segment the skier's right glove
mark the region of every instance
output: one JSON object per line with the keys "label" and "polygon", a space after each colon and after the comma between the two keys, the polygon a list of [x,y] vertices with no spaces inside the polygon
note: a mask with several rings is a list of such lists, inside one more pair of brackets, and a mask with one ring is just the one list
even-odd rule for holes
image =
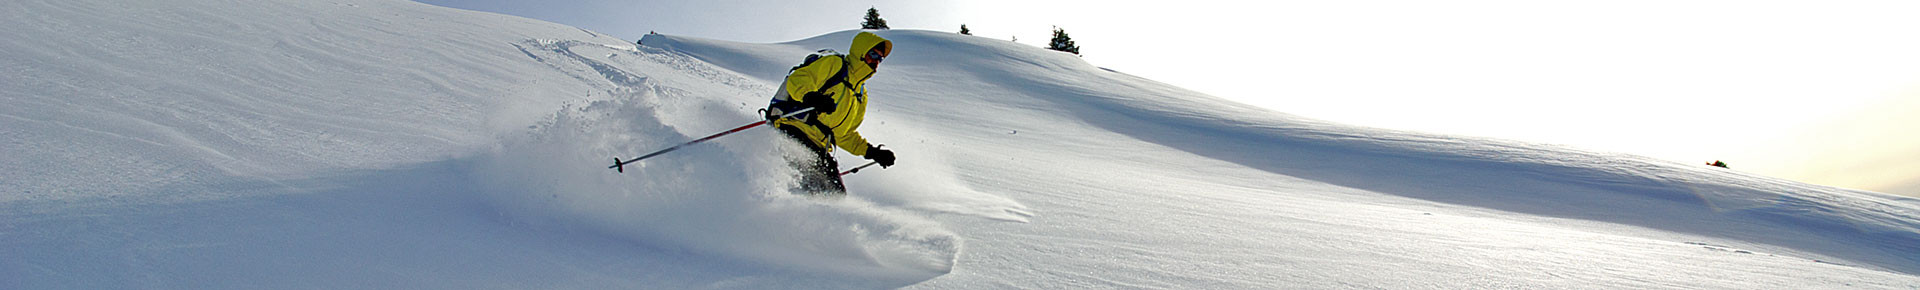
{"label": "skier's right glove", "polygon": [[832,97],[832,93],[810,92],[803,96],[802,104],[814,108],[814,112],[820,114],[828,114],[832,113],[838,108]]}
{"label": "skier's right glove", "polygon": [[889,167],[894,164],[895,158],[894,153],[889,150],[882,148],[883,145],[878,146],[869,144],[864,157],[875,161],[884,168]]}

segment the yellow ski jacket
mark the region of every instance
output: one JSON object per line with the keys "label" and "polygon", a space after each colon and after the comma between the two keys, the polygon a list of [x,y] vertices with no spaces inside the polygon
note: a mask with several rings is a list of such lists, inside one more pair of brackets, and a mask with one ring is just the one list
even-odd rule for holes
{"label": "yellow ski jacket", "polygon": [[[809,64],[795,69],[786,78],[782,85],[782,93],[795,101],[804,101],[805,96],[817,91],[828,94],[837,106],[833,112],[825,114],[812,113],[812,118],[819,121],[820,126],[811,125],[804,120],[789,118],[778,119],[773,122],[778,125],[795,127],[806,134],[814,144],[831,151],[835,145],[857,156],[865,156],[869,144],[857,131],[863,120],[868,98],[863,83],[874,74],[875,68],[859,59],[870,51],[878,49],[881,55],[889,55],[892,45],[890,41],[869,32],[861,32],[854,37],[847,55],[831,55],[823,56]],[[845,70],[845,81],[835,82],[830,79],[837,77],[841,69]],[[831,131],[831,136],[822,130],[822,126]]]}

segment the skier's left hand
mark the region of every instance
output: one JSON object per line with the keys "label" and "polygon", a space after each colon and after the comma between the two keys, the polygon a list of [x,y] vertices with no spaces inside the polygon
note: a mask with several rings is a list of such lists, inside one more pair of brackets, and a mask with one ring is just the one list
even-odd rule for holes
{"label": "skier's left hand", "polygon": [[815,108],[816,115],[823,114],[830,114],[836,111],[837,105],[835,101],[832,97],[833,93],[810,92],[803,96],[801,102],[806,106]]}
{"label": "skier's left hand", "polygon": [[889,167],[894,164],[895,157],[894,153],[889,150],[883,148],[884,145],[874,145],[870,144],[864,157],[875,161],[884,168]]}

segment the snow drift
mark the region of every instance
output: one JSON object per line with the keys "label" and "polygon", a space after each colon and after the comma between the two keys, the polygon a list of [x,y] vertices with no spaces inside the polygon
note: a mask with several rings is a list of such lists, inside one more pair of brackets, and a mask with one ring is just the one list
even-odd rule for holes
{"label": "snow drift", "polygon": [[1798,183],[1732,171],[1554,146],[1336,125],[1246,106],[1090,65],[1072,56],[1005,41],[930,31],[880,30],[897,48],[870,84],[873,102],[862,134],[899,152],[899,166],[848,176],[849,197],[823,200],[790,193],[793,178],[779,156],[801,149],[766,130],[752,130],[630,165],[626,174],[606,169],[614,157],[630,157],[749,122],[786,69],[817,48],[844,48],[853,30],[775,45],[649,34],[640,45],[589,31],[526,19],[389,0],[317,1],[170,1],[163,3],[28,0],[1,3],[0,101],[0,249],[0,288],[536,288],[1490,288],[1691,288],[1916,287],[1920,275],[1920,200]]}

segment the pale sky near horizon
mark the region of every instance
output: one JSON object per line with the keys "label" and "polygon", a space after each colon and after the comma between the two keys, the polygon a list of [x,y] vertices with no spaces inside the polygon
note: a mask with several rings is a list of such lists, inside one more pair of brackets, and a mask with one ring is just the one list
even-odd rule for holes
{"label": "pale sky near horizon", "polygon": [[1910,132],[1920,131],[1920,16],[1920,1],[1055,1],[1033,0],[880,1],[460,0],[416,0],[424,3],[521,16],[581,27],[632,40],[648,32],[747,42],[786,42],[856,28],[868,7],[877,8],[892,28],[955,31],[965,23],[975,35],[1043,46],[1053,25],[1065,29],[1082,48],[1083,57],[1091,64],[1286,113],[1356,125],[1568,145],[1598,151],[1630,153],[1690,164],[1724,159],[1732,169],[1820,184],[1920,197],[1920,138]]}

